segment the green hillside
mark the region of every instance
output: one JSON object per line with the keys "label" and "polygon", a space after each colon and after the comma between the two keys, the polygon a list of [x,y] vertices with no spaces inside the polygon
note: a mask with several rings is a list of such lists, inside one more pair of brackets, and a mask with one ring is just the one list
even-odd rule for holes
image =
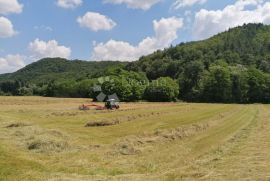
{"label": "green hillside", "polygon": [[45,83],[51,80],[68,80],[72,79],[75,80],[81,79],[90,78],[94,75],[99,73],[103,71],[109,67],[121,67],[126,65],[126,63],[118,62],[111,62],[107,61],[97,62],[91,61],[71,60],[73,61],[60,58],[46,58],[31,64],[22,69],[17,71],[17,72],[0,76],[0,81],[7,80],[20,80],[25,82],[36,83]]}
{"label": "green hillside", "polygon": [[185,70],[188,64],[197,61],[202,63],[207,70],[211,64],[218,62],[223,61],[231,65],[235,65],[240,64],[246,67],[254,67],[268,73],[270,72],[270,27],[262,24],[248,24],[243,26],[234,28],[226,32],[217,35],[209,39],[203,41],[184,43],[178,45],[164,50],[165,51],[158,51],[150,55],[143,57],[138,61],[128,65],[128,70],[141,71],[145,72],[150,79],[155,79],[162,76],[168,76],[176,78]]}

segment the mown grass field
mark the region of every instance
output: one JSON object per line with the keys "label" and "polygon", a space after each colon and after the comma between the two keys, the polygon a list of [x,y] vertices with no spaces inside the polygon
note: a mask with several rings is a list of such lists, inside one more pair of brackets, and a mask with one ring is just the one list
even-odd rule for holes
{"label": "mown grass field", "polygon": [[[0,180],[270,180],[270,105],[235,105],[213,104],[163,103],[134,103],[122,104],[119,111],[79,111],[77,106],[90,101],[85,99],[65,99],[30,97],[0,97]],[[84,127],[89,122],[116,122],[119,124],[103,127]]]}

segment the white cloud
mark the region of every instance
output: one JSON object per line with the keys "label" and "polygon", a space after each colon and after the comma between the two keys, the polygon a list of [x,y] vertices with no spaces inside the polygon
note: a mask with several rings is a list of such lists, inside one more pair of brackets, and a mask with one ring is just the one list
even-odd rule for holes
{"label": "white cloud", "polygon": [[0,74],[4,73],[8,73],[16,71],[22,68],[26,65],[24,61],[24,57],[20,55],[6,55],[8,56],[1,58],[0,56]]}
{"label": "white cloud", "polygon": [[207,2],[207,0],[176,0],[176,1],[173,5],[174,9],[177,9],[185,7],[192,6],[196,4],[203,4]]}
{"label": "white cloud", "polygon": [[17,32],[13,29],[13,25],[10,20],[4,17],[0,17],[0,38],[6,38],[14,36],[16,33]]}
{"label": "white cloud", "polygon": [[23,8],[23,5],[21,4],[16,0],[0,0],[0,14],[2,14],[6,15],[12,13],[21,13]]}
{"label": "white cloud", "polygon": [[51,57],[51,58],[58,57],[65,58],[69,58],[71,53],[71,49],[64,46],[60,46],[57,41],[53,40],[51,40],[47,42],[37,39],[35,40],[29,44],[29,50],[31,51],[31,55],[30,56],[26,56],[20,55],[19,54],[13,55],[11,54],[4,57],[0,57],[0,74],[13,72],[18,70],[24,67],[28,64],[38,60],[42,58]]}
{"label": "white cloud", "polygon": [[126,4],[128,8],[136,9],[140,9],[147,10],[149,9],[154,5],[160,2],[162,0],[104,0],[103,2],[107,3],[120,4]]}
{"label": "white cloud", "polygon": [[83,17],[79,17],[77,20],[81,27],[85,27],[88,28],[93,31],[106,30],[110,30],[116,26],[116,24],[113,20],[106,16],[95,12],[87,12]]}
{"label": "white cloud", "polygon": [[58,6],[66,9],[72,9],[77,7],[81,5],[82,5],[83,1],[82,3],[82,0],[58,0],[57,3]]}
{"label": "white cloud", "polygon": [[71,49],[67,47],[58,45],[58,42],[55,40],[51,40],[47,42],[37,39],[36,40],[30,43],[29,46],[30,51],[33,53],[33,59],[39,59],[47,57],[54,57],[69,58],[71,54]]}
{"label": "white cloud", "polygon": [[41,25],[39,26],[34,26],[34,27],[35,30],[39,30],[51,32],[53,31],[53,28],[49,26]]}
{"label": "white cloud", "polygon": [[158,49],[162,49],[169,46],[177,37],[177,31],[183,27],[183,18],[170,17],[172,18],[163,18],[159,21],[155,20],[153,22],[153,27],[155,32],[155,36],[151,37],[147,37],[140,42],[136,47],[127,42],[112,40],[107,41],[109,42],[104,43],[100,43],[95,46],[91,58],[94,60],[115,60],[130,61],[137,60],[140,56],[150,54]]}
{"label": "white cloud", "polygon": [[270,2],[265,2],[265,3],[261,0],[238,0],[235,4],[226,6],[224,9],[215,11],[211,10],[210,11],[203,9],[196,13],[195,17],[195,21],[193,27],[193,38],[197,40],[198,39],[203,39],[208,38],[220,32],[227,30],[227,29],[241,25],[245,23],[261,23],[270,24]]}

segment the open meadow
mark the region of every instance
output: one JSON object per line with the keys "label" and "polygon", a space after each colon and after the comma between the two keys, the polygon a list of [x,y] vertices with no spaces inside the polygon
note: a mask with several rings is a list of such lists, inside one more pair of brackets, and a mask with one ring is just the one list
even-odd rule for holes
{"label": "open meadow", "polygon": [[258,104],[250,105],[167,103],[121,103],[121,109],[112,111],[102,110],[79,111],[78,106],[84,103],[90,103],[90,99],[70,99],[31,97],[0,97],[0,180],[270,180],[270,106]]}

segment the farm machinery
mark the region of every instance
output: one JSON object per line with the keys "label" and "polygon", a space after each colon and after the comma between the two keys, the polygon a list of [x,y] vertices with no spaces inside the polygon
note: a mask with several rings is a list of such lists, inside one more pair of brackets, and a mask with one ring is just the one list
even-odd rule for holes
{"label": "farm machinery", "polygon": [[90,110],[92,106],[95,110],[109,110],[118,109],[120,108],[119,103],[120,102],[118,102],[114,99],[110,99],[106,101],[104,106],[102,106],[95,104],[84,104],[80,106],[79,105],[79,110]]}

